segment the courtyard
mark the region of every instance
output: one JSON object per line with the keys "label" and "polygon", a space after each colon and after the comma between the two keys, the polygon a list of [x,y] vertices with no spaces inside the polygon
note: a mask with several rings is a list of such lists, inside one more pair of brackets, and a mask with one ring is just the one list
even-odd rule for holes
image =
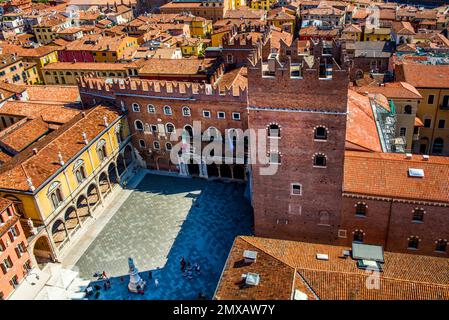
{"label": "courtyard", "polygon": [[[244,197],[245,185],[233,182],[209,181],[201,179],[193,179],[147,174],[108,222],[75,264],[74,268],[82,278],[93,280],[92,285],[97,283],[95,274],[105,271],[111,282],[111,288],[107,290],[101,289],[89,298],[108,299],[196,299],[199,293],[204,294],[208,299],[212,298],[235,235],[249,235],[252,231],[252,211],[249,201]],[[142,277],[147,283],[144,295],[129,293],[127,289],[128,279],[128,257],[132,257]],[[200,267],[200,273],[193,271],[191,280],[180,271],[180,260],[182,256],[192,265],[196,262]],[[152,279],[149,278],[149,270],[152,274]],[[103,281],[97,282],[102,287]],[[154,280],[158,281],[157,287]]]}

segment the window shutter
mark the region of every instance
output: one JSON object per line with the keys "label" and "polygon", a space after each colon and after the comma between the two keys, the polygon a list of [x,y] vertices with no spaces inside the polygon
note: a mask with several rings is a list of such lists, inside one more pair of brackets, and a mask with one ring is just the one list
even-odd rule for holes
{"label": "window shutter", "polygon": [[7,273],[7,268],[3,262],[0,264],[3,274],[6,275]]}
{"label": "window shutter", "polygon": [[22,255],[21,252],[18,248],[15,248],[15,251],[19,259],[20,259]]}
{"label": "window shutter", "polygon": [[14,240],[14,236],[11,230],[8,232],[8,235],[12,243]]}

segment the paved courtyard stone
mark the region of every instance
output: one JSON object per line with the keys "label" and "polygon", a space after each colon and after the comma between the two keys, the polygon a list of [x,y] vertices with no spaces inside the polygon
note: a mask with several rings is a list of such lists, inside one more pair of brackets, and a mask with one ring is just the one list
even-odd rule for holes
{"label": "paved courtyard stone", "polygon": [[[201,179],[193,179],[147,174],[76,263],[74,267],[84,279],[96,280],[93,274],[105,271],[112,283],[112,289],[100,291],[99,299],[196,299],[200,291],[208,298],[212,298],[214,292],[235,236],[251,234],[253,225],[252,210],[249,201],[244,197],[245,185],[233,182],[209,181]],[[132,257],[142,277],[148,283],[144,295],[130,294],[127,289],[128,257]],[[200,266],[200,273],[194,272],[192,280],[183,275],[180,269],[180,260],[182,256],[192,265],[197,262]],[[159,285],[155,285],[154,279],[158,279]],[[153,273],[150,280],[148,270]],[[101,281],[97,284],[103,285]]]}

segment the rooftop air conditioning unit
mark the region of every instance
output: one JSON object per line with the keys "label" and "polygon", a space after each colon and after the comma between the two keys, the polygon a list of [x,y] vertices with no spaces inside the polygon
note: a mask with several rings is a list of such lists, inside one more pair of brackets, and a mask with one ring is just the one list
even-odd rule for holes
{"label": "rooftop air conditioning unit", "polygon": [[257,251],[245,250],[243,253],[244,262],[247,263],[252,263],[256,262],[257,255]]}

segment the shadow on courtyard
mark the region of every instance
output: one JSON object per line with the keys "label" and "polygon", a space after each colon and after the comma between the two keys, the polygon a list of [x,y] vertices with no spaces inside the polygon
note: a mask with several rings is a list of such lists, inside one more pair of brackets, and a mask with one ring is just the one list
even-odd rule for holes
{"label": "shadow on courtyard", "polygon": [[[249,201],[244,198],[245,184],[232,182],[208,181],[201,179],[186,179],[174,177],[147,175],[105,227],[91,246],[98,246],[97,250],[88,250],[79,260],[81,275],[87,277],[86,272],[91,271],[90,278],[95,271],[110,273],[111,289],[107,290],[103,289],[104,281],[93,281],[92,285],[98,284],[98,298],[94,292],[90,299],[197,299],[199,293],[204,294],[208,299],[212,297],[234,239],[237,235],[249,235],[252,231],[252,211]],[[127,289],[129,278],[127,274],[127,256],[133,257],[141,276],[147,283],[144,295],[129,293]],[[83,270],[82,261],[86,257],[103,259],[94,253],[99,250],[112,251],[104,257],[104,269]],[[192,265],[196,262],[200,267],[200,273],[193,271],[191,280],[181,272],[180,265],[181,256]],[[124,229],[120,233],[122,238],[113,240],[104,235],[116,231],[113,224],[121,218],[125,219]],[[118,272],[109,272],[106,267],[111,260],[120,265]],[[135,228],[143,228],[146,232],[139,229],[140,237],[130,241],[124,237],[133,238]],[[149,210],[145,209],[145,203],[136,196],[144,194],[146,204],[156,206]],[[122,250],[113,250],[114,246],[121,246]],[[147,215],[143,221],[137,222],[143,215]],[[123,247],[123,241],[129,250]],[[152,279],[148,278],[151,270]],[[158,287],[154,284],[158,279]]]}

